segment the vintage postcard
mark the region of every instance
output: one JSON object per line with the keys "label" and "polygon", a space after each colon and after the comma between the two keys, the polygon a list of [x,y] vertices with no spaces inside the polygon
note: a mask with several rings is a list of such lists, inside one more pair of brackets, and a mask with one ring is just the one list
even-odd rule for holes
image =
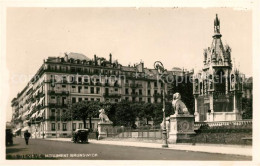
{"label": "vintage postcard", "polygon": [[184,4],[180,3],[133,3],[116,5],[78,2],[52,4],[48,3],[7,2],[3,1],[2,20],[1,70],[2,78],[1,82],[2,116],[1,138],[3,146],[2,162],[6,164],[33,164],[30,162],[45,164],[59,160],[66,165],[75,163],[108,164],[127,164],[126,160],[133,164],[183,164],[180,162],[190,162],[196,165],[208,164],[200,161],[215,161],[211,164],[240,165],[260,164],[254,142],[257,137],[255,119],[259,119],[253,109],[253,98],[257,96],[253,82],[258,79],[253,67],[255,62],[253,58],[255,41],[255,6],[257,2],[245,1],[238,3],[226,1],[222,4],[214,3],[203,4],[199,3]]}

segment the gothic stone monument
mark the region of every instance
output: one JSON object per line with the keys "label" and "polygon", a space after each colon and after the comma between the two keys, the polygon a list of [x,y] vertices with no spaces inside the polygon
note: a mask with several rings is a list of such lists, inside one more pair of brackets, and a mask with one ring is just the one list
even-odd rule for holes
{"label": "gothic stone monument", "polygon": [[204,50],[204,62],[203,60],[204,65],[202,71],[194,73],[193,91],[195,102],[195,122],[214,121],[223,121],[242,120],[242,76],[238,69],[234,68],[231,59],[231,49],[228,44],[224,46],[221,39],[222,35],[220,33],[220,21],[217,15],[214,21],[214,31],[213,40],[211,46],[205,49]]}
{"label": "gothic stone monument", "polygon": [[107,136],[107,132],[112,129],[112,124],[114,123],[110,121],[108,117],[105,113],[104,109],[100,109],[102,110],[99,110],[99,114],[100,112],[99,116],[100,122],[98,124],[98,130],[99,134],[98,138],[99,140],[103,138],[106,138]]}
{"label": "gothic stone monument", "polygon": [[187,142],[191,142],[191,137],[195,135],[194,128],[194,116],[190,114],[186,106],[181,100],[181,96],[179,93],[175,93],[173,96],[173,102],[172,102],[174,110],[175,110],[175,114],[170,116],[170,128],[168,142],[173,144],[176,143]]}

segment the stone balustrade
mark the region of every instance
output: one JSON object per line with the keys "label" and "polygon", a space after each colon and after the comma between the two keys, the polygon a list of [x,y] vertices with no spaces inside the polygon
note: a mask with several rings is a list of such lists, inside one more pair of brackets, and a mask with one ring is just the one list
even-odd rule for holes
{"label": "stone balustrade", "polygon": [[237,126],[248,125],[252,125],[253,121],[252,123],[252,119],[247,119],[249,120],[244,120],[228,121],[224,121],[208,122],[195,122],[194,125],[196,128],[200,128],[198,127],[208,125],[209,127],[222,126],[234,125]]}

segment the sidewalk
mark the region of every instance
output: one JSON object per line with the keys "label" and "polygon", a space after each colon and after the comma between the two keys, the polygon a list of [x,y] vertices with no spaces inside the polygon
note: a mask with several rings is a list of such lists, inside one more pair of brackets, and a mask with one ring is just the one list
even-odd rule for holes
{"label": "sidewalk", "polygon": [[[252,156],[252,146],[234,145],[214,144],[198,144],[194,145],[188,144],[168,144],[169,148],[163,148],[163,149],[170,150],[182,150],[189,151],[204,152],[211,153],[228,154],[237,155]],[[123,146],[142,147],[147,148],[155,148],[162,149],[162,143],[153,143],[128,141],[120,140],[101,140],[89,139],[89,143],[100,144],[114,145]],[[72,142],[70,138],[45,138],[45,140],[56,141]]]}

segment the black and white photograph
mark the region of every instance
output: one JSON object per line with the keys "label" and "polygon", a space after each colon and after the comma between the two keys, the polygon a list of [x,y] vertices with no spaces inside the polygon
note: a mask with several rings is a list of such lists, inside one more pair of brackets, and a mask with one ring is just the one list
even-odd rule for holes
{"label": "black and white photograph", "polygon": [[189,162],[216,161],[221,165],[255,163],[255,134],[255,115],[253,108],[253,98],[256,94],[253,85],[255,78],[253,54],[254,4],[250,1],[245,1],[246,6],[238,7],[226,6],[195,7],[175,6],[64,6],[26,6],[7,5],[2,12],[4,34],[1,55],[1,83],[2,119],[1,135],[3,155],[1,155],[3,162],[17,164],[21,161],[44,161],[70,160],[88,163],[90,159],[95,162],[114,161],[146,161],[152,165],[152,161],[166,162],[171,165],[179,161]]}

